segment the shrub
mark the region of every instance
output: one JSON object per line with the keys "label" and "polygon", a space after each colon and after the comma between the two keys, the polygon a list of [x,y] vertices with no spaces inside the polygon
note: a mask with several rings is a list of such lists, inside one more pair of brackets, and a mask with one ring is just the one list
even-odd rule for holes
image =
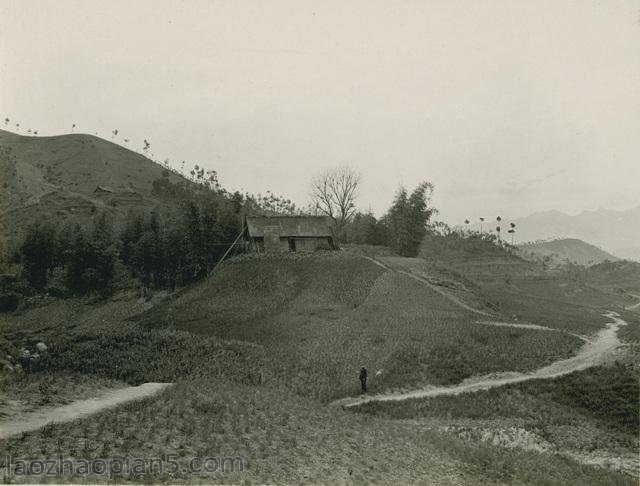
{"label": "shrub", "polygon": [[10,292],[0,292],[0,312],[10,312],[16,310],[21,300],[21,295],[15,292],[8,291]]}

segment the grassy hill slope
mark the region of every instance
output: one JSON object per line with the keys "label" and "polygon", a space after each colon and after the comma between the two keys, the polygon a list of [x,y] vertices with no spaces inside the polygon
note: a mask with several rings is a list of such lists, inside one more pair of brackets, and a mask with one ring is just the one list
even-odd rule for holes
{"label": "grassy hill slope", "polygon": [[578,239],[572,238],[566,238],[549,241],[527,243],[519,246],[519,255],[526,259],[539,260],[547,259],[553,264],[573,263],[578,265],[587,266],[609,261],[618,261],[618,258],[595,246]]}
{"label": "grassy hill slope", "polygon": [[419,257],[428,262],[432,269],[438,268],[440,273],[451,274],[460,280],[492,280],[509,275],[525,276],[536,275],[540,273],[539,265],[524,260],[507,247],[503,247],[487,239],[487,234],[462,234],[454,232],[445,235],[427,235],[421,244]]}
{"label": "grassy hill slope", "polygon": [[[97,210],[106,210],[116,215],[124,215],[129,209],[155,206],[161,202],[151,195],[152,182],[165,172],[173,183],[180,178],[149,159],[124,147],[91,135],[78,134],[44,137],[23,136],[0,130],[0,234],[7,240],[18,238],[29,223],[38,220],[42,221],[54,216],[59,219],[74,218],[80,221],[87,219]],[[107,190],[96,192],[97,186],[101,186]]]}
{"label": "grassy hill slope", "polygon": [[[289,255],[231,261],[210,278],[142,316],[141,321],[149,327],[167,327],[224,339],[247,341],[263,346],[273,362],[263,370],[265,380],[275,380],[286,383],[299,394],[329,400],[357,393],[357,372],[362,365],[372,372],[371,389],[377,391],[430,384],[453,384],[473,375],[506,370],[527,371],[572,353],[580,344],[578,338],[565,334],[480,325],[476,323],[478,316],[456,305],[428,287],[401,273],[386,271],[363,257],[335,254],[303,257]],[[586,321],[581,329],[598,327],[598,321]]]}
{"label": "grassy hill slope", "polygon": [[[524,431],[560,445],[573,441],[579,431],[589,432],[579,445],[593,449],[615,442],[629,450],[629,432],[617,432],[611,419],[625,418],[637,403],[626,399],[636,390],[625,369],[600,371],[594,380],[614,383],[612,394],[599,394],[597,403],[569,400],[577,387],[588,399],[590,372],[581,377],[457,397],[370,406],[367,415],[326,406],[332,399],[358,393],[357,371],[361,365],[369,368],[371,393],[428,385],[455,383],[471,375],[511,370],[526,371],[571,354],[582,342],[564,333],[479,325],[478,318],[407,275],[387,270],[360,256],[337,252],[328,254],[240,257],[223,264],[213,276],[162,301],[115,300],[91,304],[74,301],[56,301],[18,313],[0,315],[0,328],[15,347],[42,339],[50,345],[50,373],[81,373],[104,380],[115,379],[127,382],[172,381],[177,385],[156,398],[129,404],[74,423],[52,425],[42,430],[0,442],[15,457],[52,456],[61,452],[72,457],[105,456],[128,453],[146,458],[176,451],[182,462],[195,455],[243,455],[247,462],[244,475],[207,477],[177,476],[171,481],[300,482],[307,481],[460,484],[565,484],[568,477],[581,484],[634,484],[629,476],[586,466],[557,455],[501,445],[483,431]],[[522,312],[532,321],[543,316],[547,325],[588,334],[603,325],[599,310],[564,303],[559,280],[551,292],[547,282],[539,287],[534,278],[515,279],[498,254],[472,279],[459,278],[455,272],[430,280],[475,305],[481,305],[485,290],[501,302],[495,311],[497,320],[509,320],[507,312],[529,302]],[[432,260],[384,258],[390,266],[427,273],[444,267],[432,253]],[[449,424],[480,430],[482,441],[460,435]],[[619,395],[624,401],[614,414],[603,413]],[[29,377],[39,385],[47,381],[48,371]],[[81,440],[91,442],[93,450],[77,448]]]}

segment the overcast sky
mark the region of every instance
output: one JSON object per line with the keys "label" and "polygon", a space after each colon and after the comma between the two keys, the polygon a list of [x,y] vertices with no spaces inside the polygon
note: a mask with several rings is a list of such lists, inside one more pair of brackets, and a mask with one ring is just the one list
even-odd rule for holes
{"label": "overcast sky", "polygon": [[140,1],[0,0],[0,115],[47,135],[68,133],[75,122],[79,131],[108,137],[114,127],[138,149],[146,137],[156,158],[201,165],[217,170],[224,187],[258,192],[270,189],[306,203],[310,176],[322,168],[348,164],[364,175],[359,206],[382,213],[400,184],[412,187],[426,178],[436,185],[435,202],[444,220],[454,223],[483,216],[514,217],[552,208],[571,213],[601,207],[619,209],[640,205],[640,3],[633,1],[383,1]]}

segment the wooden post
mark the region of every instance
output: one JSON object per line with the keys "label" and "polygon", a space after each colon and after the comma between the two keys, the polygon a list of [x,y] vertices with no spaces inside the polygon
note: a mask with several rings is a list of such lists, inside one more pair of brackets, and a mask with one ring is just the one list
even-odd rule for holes
{"label": "wooden post", "polygon": [[244,232],[247,227],[245,224],[238,236],[224,254],[211,271],[210,274],[212,274],[218,267],[223,261],[242,236]]}

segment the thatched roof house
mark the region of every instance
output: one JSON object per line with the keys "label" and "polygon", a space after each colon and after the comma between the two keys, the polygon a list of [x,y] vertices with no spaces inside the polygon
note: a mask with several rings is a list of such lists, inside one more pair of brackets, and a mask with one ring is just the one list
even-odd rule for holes
{"label": "thatched roof house", "polygon": [[246,220],[245,240],[249,243],[250,247],[258,252],[268,251],[312,251],[320,249],[335,249],[332,220],[326,216],[248,216]]}

